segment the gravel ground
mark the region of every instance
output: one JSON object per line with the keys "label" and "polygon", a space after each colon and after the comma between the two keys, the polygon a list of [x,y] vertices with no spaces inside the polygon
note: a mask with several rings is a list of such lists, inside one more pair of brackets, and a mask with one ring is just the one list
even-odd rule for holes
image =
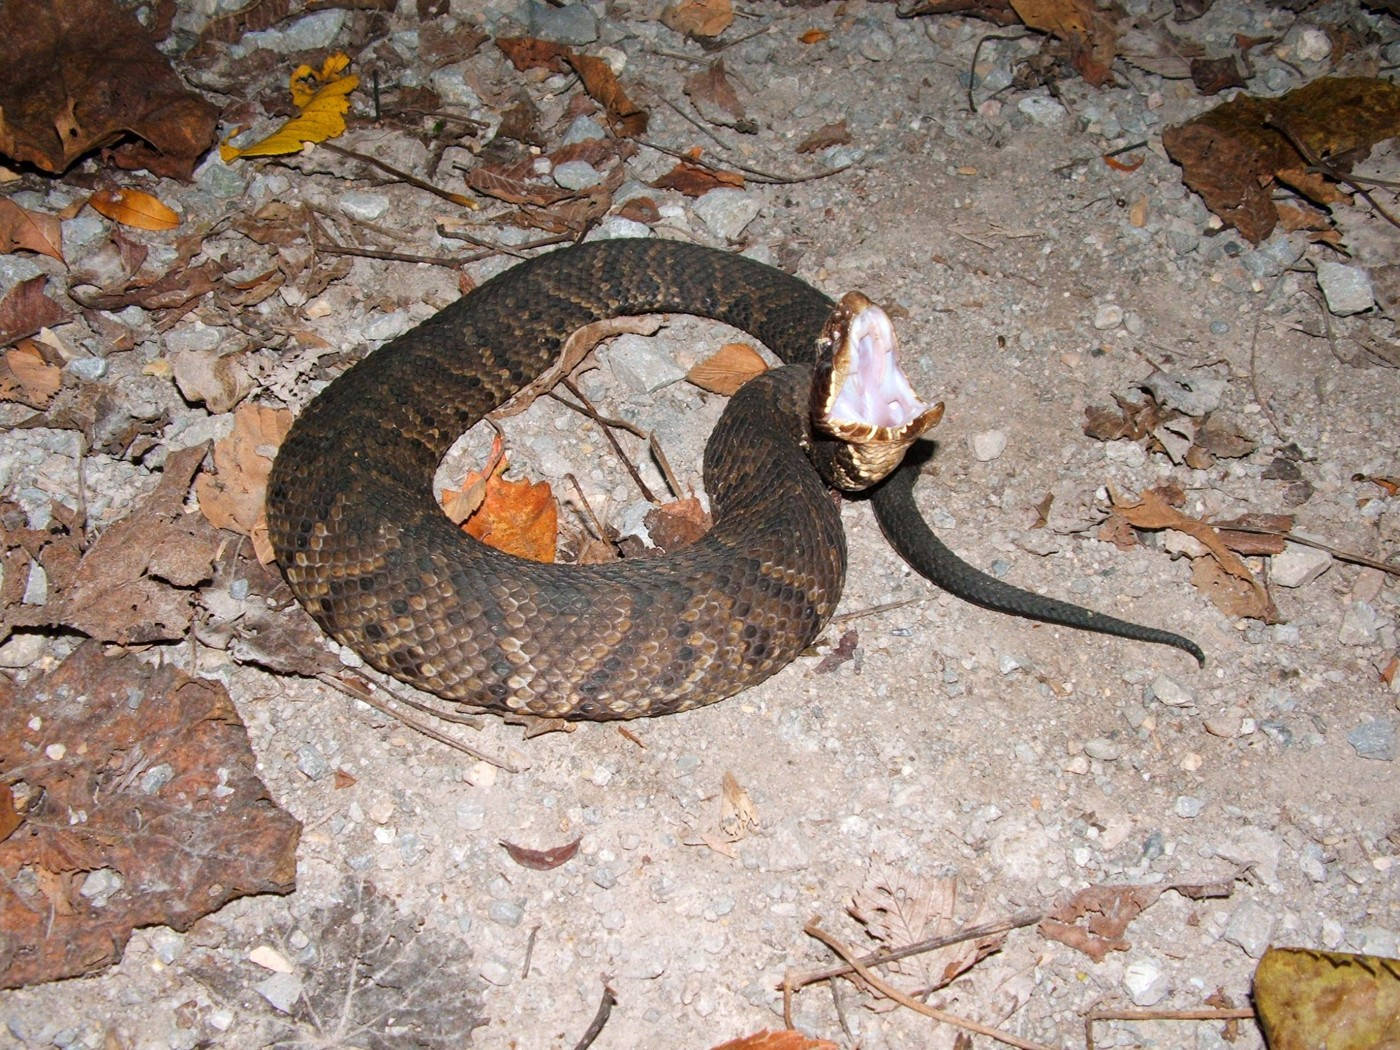
{"label": "gravel ground", "polygon": [[[856,287],[892,309],[914,387],[949,406],[920,502],[936,530],[966,558],[1020,585],[1192,635],[1211,657],[1202,671],[1180,652],[1039,625],[960,604],[914,575],[884,543],[866,505],[844,507],[852,558],[842,612],[863,614],[827,631],[822,653],[854,627],[855,652],[828,674],[809,656],[736,699],[676,717],[533,737],[488,716],[470,741],[521,771],[469,760],[314,681],[270,675],[199,639],[161,649],[159,657],[228,684],[273,797],[304,823],[294,895],[240,899],[182,933],[139,930],[120,964],[100,975],[0,994],[0,1044],[19,1047],[574,1046],[609,982],[618,1001],[595,1047],[706,1047],[781,1023],[781,977],[832,961],[802,927],[813,916],[848,944],[874,946],[847,906],[889,894],[917,913],[957,880],[953,926],[1047,908],[1087,885],[1235,880],[1226,899],[1163,894],[1101,963],[1025,928],[931,1002],[1045,1045],[1079,1046],[1090,1009],[1245,1005],[1256,960],[1271,943],[1400,956],[1400,798],[1396,777],[1395,585],[1382,571],[1292,548],[1271,570],[1280,623],[1227,617],[1191,582],[1190,546],[1160,532],[1125,550],[1098,537],[1108,495],[1175,483],[1195,518],[1282,511],[1329,546],[1384,561],[1397,542],[1396,498],[1367,478],[1396,475],[1400,377],[1363,344],[1396,339],[1382,306],[1346,317],[1312,271],[1319,262],[1364,267],[1394,259],[1395,233],[1359,201],[1333,209],[1354,258],[1282,231],[1255,247],[1213,218],[1160,148],[1160,131],[1216,104],[1190,85],[1119,63],[1119,85],[1097,90],[1068,74],[1041,88],[1012,85],[1039,39],[990,40],[977,54],[976,112],[968,111],[968,72],[989,24],[954,16],[900,19],[887,3],[755,9],[730,29],[722,56],[757,132],[748,136],[695,118],[679,82],[713,60],[635,3],[526,7],[511,2],[452,13],[502,36],[514,25],[626,60],[623,77],[653,114],[647,139],[769,172],[840,174],[715,191],[697,200],[658,190],[654,234],[730,246],[788,268],[833,294]],[[346,357],[409,327],[457,294],[451,270],[364,258],[308,302],[288,291],[246,311],[213,297],[166,332],[137,307],[122,312],[136,346],[97,357],[131,415],[171,413],[153,449],[137,463],[95,452],[82,457],[88,513],[100,529],[153,487],[165,452],[228,432],[231,415],[187,402],[164,367],[181,350],[232,348],[264,378],[255,400],[298,407]],[[251,212],[272,199],[309,204],[392,231],[397,252],[460,255],[432,226],[460,209],[319,152],[288,166],[205,162],[192,185],[157,184],[189,218]],[[1275,41],[1256,51],[1248,91],[1276,94],[1323,74],[1373,74],[1400,61],[1395,21],[1337,1],[1303,11],[1225,0],[1177,32],[1221,53],[1239,33]],[[646,391],[648,369],[684,366],[724,340],[711,324],[683,321],[615,349],[583,384],[607,409],[654,431],[684,480],[698,487],[700,449],[723,402],[679,382]],[[1257,448],[1196,470],[1138,442],[1087,438],[1083,410],[1134,392],[1156,369],[1181,377]],[[545,399],[505,424],[516,467],[558,478],[571,471],[613,521],[627,520],[637,496],[595,430]],[[439,68],[418,57],[410,3],[375,54],[398,81],[471,95],[518,81],[540,107],[553,144],[577,118],[568,77],[520,78],[492,46]],[[795,996],[795,1026],[845,1047],[952,1047],[954,1031],[837,982]],[[76,495],[71,431],[11,428],[0,435],[0,480],[32,517]],[[1226,1046],[1221,1022],[1098,1023],[1097,1046]],[[248,49],[341,47],[347,12],[329,11],[268,33]],[[20,679],[63,658],[73,639],[21,632],[0,648],[0,662]],[[74,272],[100,270],[111,225],[88,210],[64,224]],[[410,165],[418,143],[400,128],[361,126],[341,142]],[[547,849],[578,838],[579,854],[551,871],[520,867],[499,843]],[[675,159],[645,147],[629,163],[620,201],[671,168]],[[830,122],[845,121],[851,142],[800,156],[794,145]],[[11,255],[0,259],[0,285],[62,267]],[[388,966],[399,998],[350,971],[354,958]],[[61,183],[16,199],[52,211],[78,194]],[[726,773],[748,794],[751,820],[722,808]],[[1100,154],[1139,142],[1140,167],[1105,165]],[[1131,0],[1143,26],[1161,26],[1171,5]],[[221,233],[204,250],[236,259],[248,242]],[[500,255],[465,268],[477,282],[511,262]],[[256,588],[218,614],[231,618],[265,600]],[[611,217],[595,234],[637,233],[637,223]],[[1394,151],[1379,150],[1367,170],[1394,174]],[[1229,1046],[1263,1045],[1248,1022]],[[478,235],[519,241],[531,235],[485,226]],[[289,328],[322,341],[274,339]]]}

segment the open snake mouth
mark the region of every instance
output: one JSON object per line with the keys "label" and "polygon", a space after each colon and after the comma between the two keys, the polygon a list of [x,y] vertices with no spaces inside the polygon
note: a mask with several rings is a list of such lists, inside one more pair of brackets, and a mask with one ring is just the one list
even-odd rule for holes
{"label": "open snake mouth", "polygon": [[942,419],[944,404],[930,405],[919,398],[898,364],[893,326],[887,314],[862,294],[853,292],[845,294],[824,328],[813,388],[812,417],[818,431],[848,443],[860,487],[875,483],[895,468],[910,444]]}

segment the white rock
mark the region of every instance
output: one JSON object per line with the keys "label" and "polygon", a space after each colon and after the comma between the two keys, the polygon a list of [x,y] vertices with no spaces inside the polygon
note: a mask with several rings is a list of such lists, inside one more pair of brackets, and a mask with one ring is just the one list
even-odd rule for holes
{"label": "white rock", "polygon": [[989,430],[972,435],[969,440],[969,446],[975,458],[984,463],[995,459],[1002,455],[1006,447],[1007,439],[1005,432],[998,430]]}
{"label": "white rock", "polygon": [[1116,328],[1124,321],[1124,310],[1115,303],[1104,303],[1097,308],[1092,323],[1094,328],[1102,331]]}
{"label": "white rock", "polygon": [[255,990],[275,1009],[284,1014],[289,1014],[295,1006],[301,995],[302,983],[299,977],[290,973],[276,973],[255,985]]}
{"label": "white rock", "polygon": [[249,951],[247,958],[251,962],[275,973],[289,974],[294,972],[294,966],[281,952],[269,945],[263,944],[255,947]]}
{"label": "white rock", "polygon": [[717,237],[727,241],[737,240],[745,227],[760,213],[760,203],[754,196],[742,190],[727,188],[722,188],[705,193],[693,206],[694,213]]}
{"label": "white rock", "polygon": [[1166,675],[1158,675],[1153,681],[1150,688],[1157,700],[1167,706],[1176,707],[1183,707],[1193,705],[1195,701],[1194,696],[1190,691]]}
{"label": "white rock", "polygon": [[1317,282],[1327,302],[1328,309],[1335,315],[1344,316],[1361,312],[1374,306],[1374,294],[1369,273],[1361,267],[1330,261],[1317,262]]}
{"label": "white rock", "polygon": [[1277,585],[1288,588],[1301,587],[1315,580],[1332,565],[1332,556],[1327,552],[1297,543],[1287,542],[1283,551],[1270,559],[1270,580]]}
{"label": "white rock", "polygon": [[1155,960],[1143,959],[1128,964],[1124,971],[1122,982],[1133,1002],[1140,1007],[1150,1007],[1161,1001],[1170,990],[1170,981]]}

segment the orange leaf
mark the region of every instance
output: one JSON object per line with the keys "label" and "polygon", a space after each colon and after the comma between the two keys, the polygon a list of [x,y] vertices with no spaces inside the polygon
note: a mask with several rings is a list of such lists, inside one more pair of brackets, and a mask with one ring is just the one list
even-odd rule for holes
{"label": "orange leaf", "polygon": [[814,28],[806,31],[799,36],[799,42],[810,45],[822,42],[829,38],[829,33],[821,29]]}
{"label": "orange leaf", "polygon": [[510,481],[494,475],[487,480],[485,498],[480,508],[463,526],[468,534],[501,551],[539,562],[553,562],[557,538],[557,507],[548,482]]}
{"label": "orange leaf", "polygon": [[660,19],[665,26],[682,35],[712,38],[719,36],[733,22],[734,14],[731,0],[680,0],[663,10]]}
{"label": "orange leaf", "polygon": [[154,196],[138,189],[120,188],[113,190],[100,190],[90,197],[88,203],[103,216],[124,225],[146,230],[159,231],[174,229],[181,223],[178,214]]}
{"label": "orange leaf", "polygon": [[4,353],[3,366],[0,370],[0,400],[21,402],[35,408],[41,409],[47,406],[61,386],[61,369],[45,360],[33,340],[24,340],[20,344]]}
{"label": "orange leaf", "polygon": [[56,216],[27,210],[7,198],[0,197],[0,253],[18,250],[26,250],[49,256],[63,262],[60,219]]}
{"label": "orange leaf", "polygon": [[708,391],[730,396],[751,379],[767,370],[768,366],[756,350],[746,344],[731,343],[725,345],[708,357],[696,363],[688,372],[686,377],[689,382]]}
{"label": "orange leaf", "polygon": [[838,1050],[837,1045],[829,1041],[814,1039],[796,1030],[771,1031],[766,1029],[717,1046],[712,1050]]}

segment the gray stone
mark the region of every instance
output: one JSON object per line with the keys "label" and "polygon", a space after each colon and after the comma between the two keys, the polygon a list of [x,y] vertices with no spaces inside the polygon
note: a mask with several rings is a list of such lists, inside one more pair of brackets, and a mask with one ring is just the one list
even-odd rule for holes
{"label": "gray stone", "polygon": [[87,873],[79,889],[79,893],[90,901],[94,907],[103,907],[111,897],[122,888],[123,882],[121,875],[115,870],[110,868],[100,868]]}
{"label": "gray stone", "polygon": [[602,175],[592,164],[582,160],[572,160],[560,164],[553,169],[551,175],[555,182],[563,188],[576,191],[596,186],[602,179]]}
{"label": "gray stone", "polygon": [[252,32],[244,35],[234,49],[240,56],[266,50],[285,54],[298,51],[327,49],[332,45],[344,27],[347,15],[345,10],[329,9],[308,15],[295,21],[283,29]]}
{"label": "gray stone", "polygon": [[1332,556],[1324,550],[1286,541],[1284,550],[1270,559],[1270,581],[1280,586],[1290,588],[1303,586],[1315,580],[1332,565]]}
{"label": "gray stone", "polygon": [[480,976],[489,983],[495,986],[501,987],[509,985],[512,979],[512,970],[500,961],[496,960],[487,960],[482,963],[479,972]]}
{"label": "gray stone", "polygon": [[300,977],[293,973],[274,973],[254,986],[254,990],[279,1012],[289,1015],[300,998],[302,991],[302,982]]}
{"label": "gray stone", "polygon": [[1141,959],[1130,963],[1125,967],[1122,982],[1132,1001],[1140,1007],[1151,1007],[1161,1001],[1170,991],[1170,981],[1158,963],[1150,959]]}
{"label": "gray stone", "polygon": [[873,62],[880,62],[887,61],[893,58],[895,54],[895,44],[893,38],[881,27],[877,24],[865,24],[867,32],[862,36],[857,45],[860,55]]}
{"label": "gray stone", "polygon": [[1158,701],[1167,706],[1174,707],[1181,707],[1192,706],[1195,702],[1194,695],[1188,689],[1166,675],[1158,675],[1152,682],[1150,687],[1151,693]]}
{"label": "gray stone", "polygon": [[1338,640],[1344,645],[1366,645],[1374,643],[1383,620],[1369,603],[1358,600],[1350,604],[1338,630]]}
{"label": "gray stone", "polygon": [[1276,920],[1276,913],[1253,900],[1246,900],[1238,906],[1228,920],[1223,935],[1223,939],[1240,947],[1252,958],[1260,958],[1269,945]]}
{"label": "gray stone", "polygon": [[300,746],[296,752],[298,769],[311,780],[320,780],[331,773],[331,767],[314,744],[307,743]]}
{"label": "gray stone", "polygon": [[16,632],[0,648],[0,667],[11,668],[23,668],[31,666],[42,656],[49,642],[43,635],[35,633]]}
{"label": "gray stone", "polygon": [[499,899],[492,901],[488,907],[488,916],[492,921],[504,926],[517,927],[523,920],[524,910],[521,904],[513,900]]}
{"label": "gray stone", "polygon": [[443,101],[475,110],[482,105],[481,99],[465,78],[466,63],[457,63],[436,69],[429,77],[430,85]]}
{"label": "gray stone", "polygon": [[1177,797],[1175,804],[1175,811],[1177,815],[1185,819],[1193,819],[1201,814],[1205,806],[1204,801],[1194,796],[1182,795]]}
{"label": "gray stone", "polygon": [[598,37],[598,24],[596,18],[585,4],[580,2],[557,7],[539,0],[531,0],[526,9],[526,21],[533,35],[543,39],[565,44],[582,45],[594,42]]}
{"label": "gray stone", "polygon": [[1198,417],[1208,414],[1219,407],[1226,385],[1226,381],[1205,373],[1179,374],[1155,372],[1142,383],[1153,395],[1159,404],[1165,407],[1178,409],[1189,416]]}
{"label": "gray stone", "polygon": [[344,212],[353,218],[368,222],[377,220],[388,210],[390,202],[386,194],[367,191],[351,191],[338,195],[337,203]]}
{"label": "gray stone", "polygon": [[1061,124],[1067,118],[1067,112],[1062,104],[1048,95],[1033,95],[1022,98],[1017,104],[1016,109],[1038,126],[1051,127]]}
{"label": "gray stone", "polygon": [[1116,328],[1124,322],[1124,311],[1119,305],[1112,303],[1104,303],[1097,308],[1092,323],[1094,328],[1102,331]]}
{"label": "gray stone", "polygon": [[1084,752],[1091,758],[1103,761],[1115,761],[1121,756],[1121,749],[1117,743],[1110,739],[1101,737],[1091,739],[1084,744]]}
{"label": "gray stone", "polygon": [[981,431],[971,436],[968,443],[975,458],[983,462],[994,460],[1001,456],[1007,446],[1007,437],[1004,431],[999,430]]}
{"label": "gray stone", "polygon": [[726,241],[736,241],[744,229],[760,212],[760,202],[747,191],[730,188],[722,188],[708,192],[693,205],[693,212],[715,236]]}
{"label": "gray stone", "polygon": [[1375,304],[1374,293],[1369,273],[1361,267],[1330,261],[1317,262],[1317,280],[1331,312],[1336,315],[1345,316],[1368,310]]}
{"label": "gray stone", "polygon": [[[599,122],[589,115],[580,115],[573,120],[564,134],[562,141],[564,145],[569,145],[587,141],[607,138],[607,132]],[[621,192],[614,197],[618,201],[626,199]]]}
{"label": "gray stone", "polygon": [[1347,733],[1347,739],[1359,756],[1366,759],[1389,762],[1394,762],[1396,755],[1396,727],[1394,723],[1386,719],[1377,718],[1360,724]]}
{"label": "gray stone", "polygon": [[685,370],[668,354],[661,351],[654,340],[634,335],[622,335],[615,340],[608,354],[609,365],[616,380],[629,390],[638,393],[650,393],[685,378]]}

